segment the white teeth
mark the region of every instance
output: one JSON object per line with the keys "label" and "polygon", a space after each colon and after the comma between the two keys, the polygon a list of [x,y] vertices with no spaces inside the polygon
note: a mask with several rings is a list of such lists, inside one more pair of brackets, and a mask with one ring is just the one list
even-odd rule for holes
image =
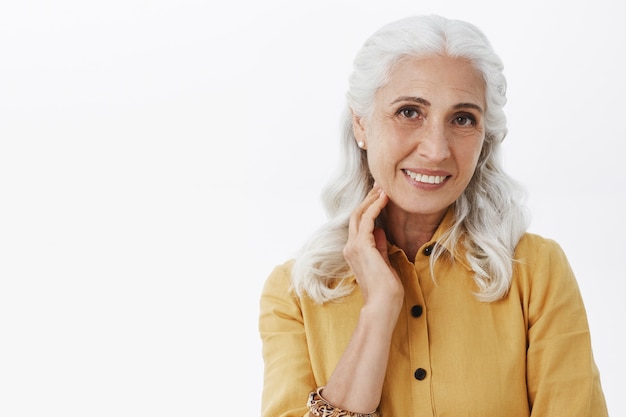
{"label": "white teeth", "polygon": [[406,170],[403,171],[414,180],[418,182],[420,182],[430,184],[439,184],[444,181],[446,177],[444,176],[432,176],[424,175]]}

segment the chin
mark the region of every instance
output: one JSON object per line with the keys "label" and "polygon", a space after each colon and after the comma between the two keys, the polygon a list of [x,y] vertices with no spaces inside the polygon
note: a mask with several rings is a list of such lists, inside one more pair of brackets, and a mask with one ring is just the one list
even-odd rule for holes
{"label": "chin", "polygon": [[395,209],[405,213],[409,215],[418,216],[443,216],[448,209],[452,203],[442,202],[433,202],[430,204],[426,203],[426,205],[424,201],[415,201],[411,202],[407,201],[400,204],[394,203]]}

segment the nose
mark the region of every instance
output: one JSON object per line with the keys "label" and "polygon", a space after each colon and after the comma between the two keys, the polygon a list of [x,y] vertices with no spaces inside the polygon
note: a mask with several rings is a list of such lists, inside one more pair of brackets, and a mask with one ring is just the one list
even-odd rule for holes
{"label": "nose", "polygon": [[417,146],[417,151],[419,155],[433,162],[440,162],[450,157],[450,149],[445,127],[437,124],[433,124],[425,127],[427,128],[421,132]]}

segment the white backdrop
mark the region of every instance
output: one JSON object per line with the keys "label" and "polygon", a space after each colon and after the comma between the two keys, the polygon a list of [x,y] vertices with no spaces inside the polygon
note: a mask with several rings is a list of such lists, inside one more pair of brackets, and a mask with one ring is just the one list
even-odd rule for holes
{"label": "white backdrop", "polygon": [[617,0],[500,2],[495,0],[423,2],[346,1],[342,2],[246,1],[217,6],[205,1],[180,0],[47,1],[4,0],[0,6],[0,416],[160,416],[259,415],[262,363],[257,327],[258,300],[263,282],[274,266],[288,259],[324,218],[318,196],[335,165],[339,124],[352,58],[365,38],[384,23],[411,14],[435,13],[471,21],[486,31],[505,64],[509,87],[509,133],[504,151],[508,171],[527,187],[533,218],[531,230],[555,239],[563,246],[576,272],[587,307],[595,351],[611,416],[624,415],[625,327],[623,255],[626,248],[626,223],[620,209],[625,195],[623,103],[626,91],[623,41],[626,33]]}

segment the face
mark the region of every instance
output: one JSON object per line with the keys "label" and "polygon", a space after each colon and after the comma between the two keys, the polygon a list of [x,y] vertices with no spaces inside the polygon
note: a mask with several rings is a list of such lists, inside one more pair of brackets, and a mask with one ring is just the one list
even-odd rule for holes
{"label": "face", "polygon": [[474,172],[484,139],[485,86],[480,74],[467,60],[440,56],[423,58],[412,58],[404,60],[396,66],[390,74],[389,82],[376,92],[372,114],[362,118],[353,117],[353,126],[356,140],[364,142],[371,174],[389,197],[388,209],[409,215],[441,216],[466,188]]}

